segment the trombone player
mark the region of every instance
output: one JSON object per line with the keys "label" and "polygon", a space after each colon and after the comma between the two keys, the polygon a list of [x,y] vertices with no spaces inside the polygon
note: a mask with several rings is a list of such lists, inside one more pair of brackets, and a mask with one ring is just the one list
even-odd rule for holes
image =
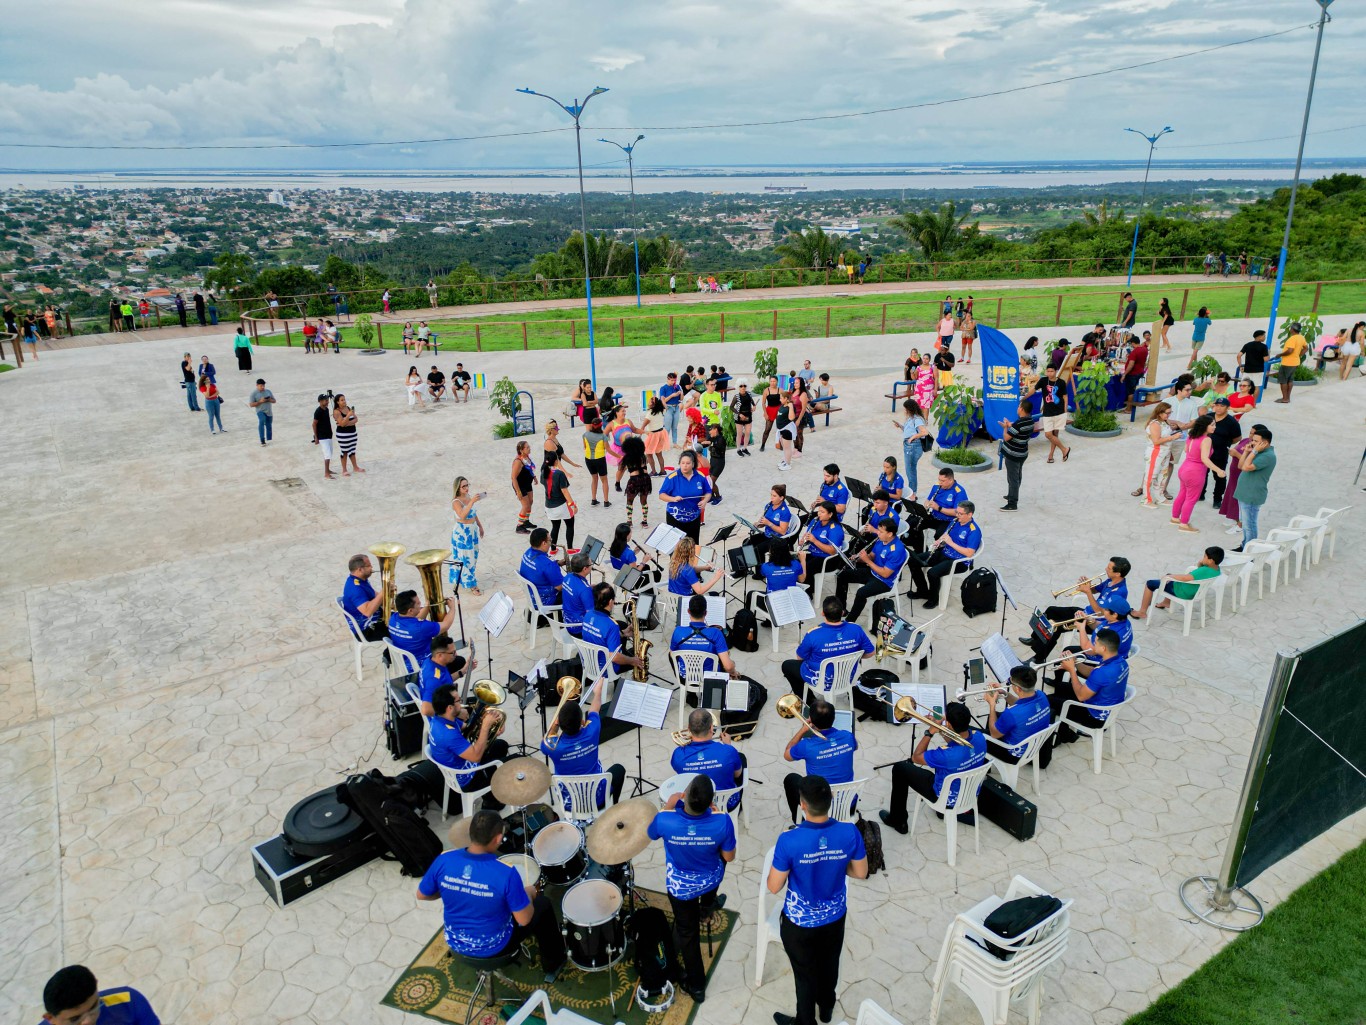
{"label": "trombone player", "polygon": [[[854,753],[858,748],[858,741],[852,733],[834,728],[835,708],[831,703],[816,697],[810,704],[810,723],[822,736],[813,735],[808,730],[808,722],[801,722],[798,729],[786,746],[783,755],[786,762],[803,761],[806,775],[820,776],[832,785],[852,782],[854,778]],[[793,772],[784,777],[783,785],[792,820],[795,824],[803,774]]]}
{"label": "trombone player", "polygon": [[747,761],[744,755],[736,750],[728,734],[722,730],[718,739],[714,739],[715,721],[711,712],[703,707],[690,711],[687,723],[689,738],[687,743],[675,749],[670,760],[671,771],[676,774],[692,772],[710,777],[715,790],[731,790],[741,785]]}
{"label": "trombone player", "polygon": [[[592,701],[586,713],[578,700],[570,699],[563,702],[555,721],[558,727],[558,736],[548,736],[540,743],[540,749],[551,761],[553,774],[561,776],[591,775],[603,773],[600,757],[601,710],[605,681],[600,679],[592,685]],[[606,771],[610,777],[611,804],[619,802],[626,775],[625,768],[620,764],[613,764]],[[597,801],[598,807],[606,807],[606,801]]]}
{"label": "trombone player", "polygon": [[[925,731],[910,758],[896,763],[893,768],[890,810],[879,811],[879,818],[887,827],[904,835],[908,833],[907,804],[909,791],[913,789],[931,803],[937,800],[948,775],[979,767],[985,763],[987,747],[985,734],[973,728],[969,711],[965,703],[954,701],[945,706],[946,726]],[[929,745],[940,731],[956,733],[966,744],[951,743],[944,747],[931,750]],[[970,812],[959,818],[963,825],[975,826],[975,813]],[[955,806],[967,796],[958,793],[954,798]]]}
{"label": "trombone player", "polygon": [[[1080,610],[1073,606],[1054,605],[1044,609],[1044,615],[1053,623],[1066,623],[1075,621],[1079,611],[1101,619],[1101,609],[1115,600],[1128,598],[1127,577],[1131,569],[1130,561],[1126,557],[1112,556],[1107,563],[1104,574],[1097,578],[1083,578],[1075,585],[1055,593],[1054,598],[1080,593],[1087,603]],[[1074,626],[1055,630],[1052,640],[1045,641],[1035,633],[1019,638],[1020,643],[1028,645],[1033,653],[1033,662],[1037,665],[1048,661],[1062,633]]]}

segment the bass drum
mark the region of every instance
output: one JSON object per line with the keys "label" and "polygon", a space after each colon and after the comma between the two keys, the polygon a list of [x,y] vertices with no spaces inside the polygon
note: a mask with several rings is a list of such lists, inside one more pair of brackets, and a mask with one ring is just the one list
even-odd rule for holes
{"label": "bass drum", "polygon": [[569,885],[583,878],[587,868],[587,856],[584,846],[583,832],[577,824],[569,822],[556,822],[544,828],[536,835],[532,845],[534,857],[546,882],[552,885]]}
{"label": "bass drum", "polygon": [[285,815],[282,829],[286,848],[295,856],[309,859],[326,856],[345,850],[361,837],[372,832],[372,828],[362,816],[338,798],[335,786],[309,796],[298,803]]}
{"label": "bass drum", "polygon": [[569,960],[583,971],[597,971],[611,967],[622,959],[626,948],[624,902],[621,891],[615,884],[601,879],[589,879],[575,885],[566,892],[562,906],[564,937]]}

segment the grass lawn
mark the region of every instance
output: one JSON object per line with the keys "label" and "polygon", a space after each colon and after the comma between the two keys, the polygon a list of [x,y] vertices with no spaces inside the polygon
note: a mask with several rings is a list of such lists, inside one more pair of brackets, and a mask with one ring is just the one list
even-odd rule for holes
{"label": "grass lawn", "polygon": [[1366,845],[1362,845],[1296,891],[1257,927],[1239,936],[1201,968],[1143,1012],[1128,1019],[1127,1025],[1302,1025],[1362,1025],[1366,1020]]}
{"label": "grass lawn", "polygon": [[[723,341],[740,341],[932,331],[939,318],[940,300],[921,292],[898,294],[859,293],[854,285],[852,295],[785,299],[765,298],[673,304],[663,313],[659,305],[603,307],[594,316],[595,344],[602,346],[677,345]],[[587,347],[587,322],[580,309],[567,308],[548,311],[431,321],[444,351],[501,351]],[[1036,328],[1051,324],[1114,323],[1122,286],[1074,286],[1023,291],[1007,288],[973,293],[979,322],[993,326],[999,318],[1001,328]],[[1213,281],[1189,286],[1158,286],[1133,290],[1139,303],[1139,328],[1152,320],[1161,297],[1168,297],[1178,318],[1188,322],[1202,305],[1209,307],[1215,320],[1269,315],[1273,287],[1265,282],[1255,285],[1249,310],[1249,284]],[[1324,284],[1319,302],[1320,313],[1354,313],[1366,308],[1365,284]],[[1317,285],[1291,283],[1283,287],[1281,317],[1298,315],[1311,309]],[[401,324],[383,325],[383,346],[397,349],[401,344]],[[361,347],[355,326],[342,324],[345,347]],[[284,345],[283,334],[261,337],[261,344]],[[1189,325],[1176,327],[1174,341],[1185,337]],[[296,330],[294,343],[302,344]]]}

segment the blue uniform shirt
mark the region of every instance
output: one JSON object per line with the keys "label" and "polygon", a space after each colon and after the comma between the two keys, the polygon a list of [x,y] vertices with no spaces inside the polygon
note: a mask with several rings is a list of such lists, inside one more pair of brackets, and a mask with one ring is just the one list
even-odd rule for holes
{"label": "blue uniform shirt", "polygon": [[411,654],[419,666],[430,655],[432,639],[443,631],[440,624],[426,619],[400,615],[396,612],[391,615],[389,622],[389,640],[392,645]]}
{"label": "blue uniform shirt", "polygon": [[703,501],[713,492],[709,479],[699,473],[694,472],[690,481],[681,473],[676,471],[667,475],[659,490],[659,494],[672,496],[686,500],[671,502],[666,505],[668,515],[680,523],[690,523],[700,519]]}
{"label": "blue uniform shirt", "polygon": [[[830,502],[836,506],[847,505],[850,498],[849,490],[842,480],[837,479],[834,484],[823,484],[819,492],[821,500]],[[837,513],[837,518],[842,521],[842,514]]]}
{"label": "blue uniform shirt", "polygon": [[1109,607],[1115,599],[1122,598],[1128,600],[1127,579],[1121,579],[1118,584],[1114,584],[1108,578],[1093,590],[1097,605],[1104,608]]}
{"label": "blue uniform shirt", "polygon": [[[581,631],[581,638],[586,642],[606,648],[609,655],[620,652],[622,645],[620,628],[612,618],[604,612],[593,610],[585,616]],[[608,667],[584,667],[598,673],[606,671],[614,675],[616,671],[609,659]]]}
{"label": "blue uniform shirt", "polygon": [[[160,1025],[160,1021],[147,1000],[140,992],[129,987],[116,987],[98,991],[99,1003],[98,1020],[101,1025]],[[45,1019],[38,1024],[45,1025]]]}
{"label": "blue uniform shirt", "polygon": [[786,589],[797,585],[799,573],[797,565],[779,566],[769,562],[760,566],[760,571],[766,581],[768,593]]}
{"label": "blue uniform shirt", "polygon": [[716,889],[723,880],[725,865],[719,853],[733,851],[736,846],[736,836],[730,815],[708,809],[700,816],[692,816],[680,806],[676,810],[662,811],[656,815],[648,828],[650,839],[663,839],[666,862],[666,888],[670,895],[681,900],[691,899]]}
{"label": "blue uniform shirt", "polygon": [[441,686],[453,683],[453,679],[447,667],[437,664],[429,657],[421,663],[420,674],[420,689],[421,699],[425,702],[431,703],[436,689]]}
{"label": "blue uniform shirt", "polygon": [[695,741],[675,749],[669,762],[674,773],[692,772],[709,776],[717,790],[730,790],[740,785],[735,775],[743,769],[739,754],[733,746],[717,740]]}
{"label": "blue uniform shirt", "polygon": [[[471,745],[465,738],[462,732],[465,723],[458,719],[453,722],[437,715],[430,720],[429,754],[433,761],[450,768],[460,769],[473,768],[476,764],[462,757]],[[457,778],[462,786],[466,785],[474,772],[465,771],[458,774]]]}
{"label": "blue uniform shirt", "polygon": [[610,562],[613,569],[619,570],[628,565],[634,565],[637,561],[637,556],[634,549],[627,545],[623,550],[620,557],[614,556],[610,556]]}
{"label": "blue uniform shirt", "polygon": [[772,867],[788,874],[783,914],[795,926],[811,928],[839,920],[846,912],[846,880],[848,863],[867,857],[862,837],[855,825],[828,820],[819,823],[803,820],[797,827],[778,834]]}
{"label": "blue uniform shirt", "polygon": [[875,529],[880,522],[884,519],[890,518],[894,524],[893,533],[899,533],[900,527],[900,518],[894,506],[889,503],[887,509],[880,514],[874,507],[870,506],[868,512],[868,524]]}
{"label": "blue uniform shirt", "polygon": [[659,388],[656,394],[666,406],[672,406],[676,407],[680,404],[682,388],[675,384],[665,384]]}
{"label": "blue uniform shirt", "polygon": [[782,529],[776,530],[768,526],[763,527],[763,532],[767,537],[772,538],[783,536],[792,517],[792,513],[786,502],[782,501],[776,509],[770,504],[765,506],[759,515],[758,519],[766,519],[771,523],[779,525]]}
{"label": "blue uniform shirt", "polygon": [[[833,546],[837,549],[843,549],[845,542],[845,534],[843,526],[838,519],[832,519],[829,525],[823,525],[817,520],[813,520],[808,527],[808,531],[814,539]],[[827,553],[813,548],[812,553],[826,558]]]}
{"label": "blue uniform shirt", "polygon": [[511,940],[514,927],[513,913],[525,909],[531,903],[517,869],[500,862],[495,853],[473,854],[462,847],[441,853],[434,861],[420,882],[418,889],[426,896],[440,895],[444,909],[445,936],[448,946],[457,953],[475,957],[489,957],[503,950]]}
{"label": "blue uniform shirt", "polygon": [[543,740],[539,749],[551,758],[554,774],[571,776],[597,774],[603,772],[599,756],[601,721],[598,713],[588,712],[584,717],[580,731],[572,737],[562,734],[553,746]]}
{"label": "blue uniform shirt", "polygon": [[801,673],[804,681],[818,689],[825,689],[816,682],[820,663],[826,659],[857,652],[872,654],[876,648],[862,627],[853,623],[843,622],[837,625],[823,623],[806,634],[799,645],[796,654],[802,661]]}
{"label": "blue uniform shirt", "polygon": [[891,575],[885,578],[875,574],[873,575],[889,589],[894,585],[902,567],[906,563],[908,556],[907,550],[900,540],[894,538],[889,542],[875,541],[871,549],[873,562],[879,567],[892,569]]}
{"label": "blue uniform shirt", "polygon": [[373,613],[367,616],[360,611],[360,606],[374,599],[376,592],[368,580],[363,580],[353,576],[349,576],[344,586],[342,601],[343,606],[363,629],[371,627],[379,617],[382,606]]}
{"label": "blue uniform shirt", "polygon": [[997,716],[996,728],[1002,735],[1001,742],[1009,746],[1013,755],[1022,754],[1024,743],[1035,734],[1048,727],[1050,720],[1050,707],[1046,696],[1040,691],[1036,691],[1030,698],[1020,700]]}
{"label": "blue uniform shirt", "polygon": [[[934,771],[934,788],[936,795],[940,794],[945,779],[952,774],[969,770],[984,765],[986,757],[986,738],[981,732],[974,730],[969,733],[971,748],[951,742],[944,748],[931,748],[924,753],[925,765]],[[958,783],[954,782],[951,807],[956,807],[958,798]]]}
{"label": "blue uniform shirt", "polygon": [[905,483],[903,476],[899,473],[894,473],[889,480],[885,472],[879,476],[875,490],[885,490],[891,495],[904,490]]}
{"label": "blue uniform shirt", "polygon": [[932,510],[932,515],[936,518],[945,522],[954,520],[954,511],[961,502],[967,500],[968,496],[962,485],[955,480],[954,484],[949,488],[942,488],[937,484],[932,487],[926,500],[937,502],[944,510]]}
{"label": "blue uniform shirt", "polygon": [[563,576],[560,566],[546,553],[534,548],[528,548],[523,555],[519,569],[519,575],[529,584],[534,586],[543,605],[559,605],[559,597],[556,593],[556,588],[563,583]]}
{"label": "blue uniform shirt", "polygon": [[1096,692],[1086,703],[1106,707],[1092,712],[1096,719],[1103,721],[1108,718],[1108,707],[1118,704],[1123,701],[1127,686],[1129,674],[1129,666],[1125,659],[1117,655],[1102,662],[1091,671],[1085,682],[1087,687]]}
{"label": "blue uniform shirt", "polygon": [[668,587],[669,593],[680,596],[689,596],[694,593],[693,586],[700,581],[700,577],[695,568],[688,564],[680,566],[677,575],[670,577]]}
{"label": "blue uniform shirt", "polygon": [[1111,624],[1102,624],[1090,633],[1090,639],[1093,645],[1100,630],[1107,629],[1114,631],[1119,637],[1118,657],[1127,659],[1131,651],[1133,640],[1133,624],[1126,617]]}
{"label": "blue uniform shirt", "polygon": [[[957,523],[956,519],[954,523],[946,532],[947,537],[959,545],[970,548],[974,552],[982,545],[982,532],[975,520],[971,520],[966,524]],[[953,561],[971,561],[971,556],[965,556],[953,549],[945,546],[945,551]]]}
{"label": "blue uniform shirt", "polygon": [[690,624],[677,626],[670,637],[670,650],[684,650],[712,652],[719,655],[728,651],[728,644],[724,633],[720,628],[689,620]]}
{"label": "blue uniform shirt", "polygon": [[562,608],[563,620],[569,633],[574,636],[580,636],[580,626],[588,611],[593,608],[592,586],[582,577],[571,573],[565,577],[562,587]]}
{"label": "blue uniform shirt", "polygon": [[854,778],[854,753],[859,746],[852,732],[836,729],[821,730],[825,736],[824,741],[809,734],[794,745],[791,752],[793,757],[804,761],[807,774],[820,776],[831,784],[852,782]]}

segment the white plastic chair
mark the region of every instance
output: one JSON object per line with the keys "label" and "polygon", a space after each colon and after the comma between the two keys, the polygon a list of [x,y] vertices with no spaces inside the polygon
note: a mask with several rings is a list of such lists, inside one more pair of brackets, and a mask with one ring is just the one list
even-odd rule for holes
{"label": "white plastic chair", "polygon": [[528,617],[527,638],[528,652],[534,651],[537,645],[537,635],[540,617],[544,616],[549,620],[562,620],[562,605],[546,605],[542,603],[537,589],[531,584],[523,580],[528,595],[530,612]]}
{"label": "white plastic chair", "polygon": [[1258,599],[1264,598],[1265,571],[1270,568],[1270,591],[1275,594],[1281,569],[1282,559],[1281,549],[1277,546],[1263,543],[1257,539],[1246,543],[1241,554],[1250,560],[1249,576],[1254,576],[1258,584]]}
{"label": "white plastic chair", "polygon": [[[1254,558],[1246,553],[1227,552],[1220,566],[1222,583],[1216,598],[1216,606],[1217,610],[1222,608],[1223,593],[1227,592],[1230,600],[1230,611],[1236,611],[1240,606],[1245,608],[1249,600],[1249,589],[1254,569]],[[1220,618],[1217,611],[1216,619]]]}
{"label": "white plastic chair", "polygon": [[[858,798],[861,785],[867,782],[867,777],[846,783],[830,785],[832,797],[829,816],[834,821],[853,823],[856,819],[855,805]],[[804,821],[805,816],[799,803],[798,810],[798,822]]]}
{"label": "white plastic chair", "polygon": [[[420,708],[421,700],[421,693],[419,685],[415,682],[410,680],[406,685],[405,689],[415,706]],[[422,750],[426,752],[430,736],[430,720],[426,715],[422,715],[423,727]]]}
{"label": "white plastic chair", "polygon": [[1287,526],[1281,530],[1298,532],[1305,538],[1309,545],[1310,560],[1312,565],[1320,564],[1324,538],[1328,527],[1329,520],[1303,515],[1297,515],[1292,517]]}
{"label": "white plastic chair", "polygon": [[986,544],[984,539],[974,554],[971,560],[960,559],[956,560],[951,572],[940,578],[939,603],[939,609],[947,609],[948,603],[951,598],[955,582],[961,586],[962,580],[974,569],[983,564],[982,559]]}
{"label": "white plastic chair", "polygon": [[426,757],[440,770],[446,785],[443,792],[442,807],[443,818],[450,816],[449,799],[452,792],[461,795],[462,817],[469,817],[473,814],[477,801],[491,791],[491,773],[489,785],[480,788],[468,789],[460,782],[459,775],[473,774],[485,769],[493,769],[504,763],[500,760],[494,760],[464,768],[457,769],[446,766],[432,758],[429,747],[425,747]]}
{"label": "white plastic chair", "polygon": [[1323,531],[1323,540],[1327,540],[1329,547],[1329,557],[1333,559],[1337,532],[1338,521],[1354,508],[1350,506],[1335,509],[1321,506],[1314,515],[1314,519],[1325,520],[1326,524]]}
{"label": "white plastic chair", "polygon": [[732,788],[715,790],[711,808],[719,812],[730,813],[738,804],[742,822],[746,831],[750,831],[748,812],[748,803],[743,800],[744,793],[748,780],[748,769],[744,768],[742,772],[742,780],[740,786]]}
{"label": "white plastic chair", "polygon": [[[678,704],[678,728],[683,730],[688,714],[687,697],[689,693],[696,694],[700,703],[704,673],[718,671],[720,666],[719,656],[711,652],[681,649],[669,651],[669,661],[678,682],[679,693]],[[683,673],[679,672],[681,662]]]}
{"label": "white plastic chair", "polygon": [[534,1016],[547,1025],[596,1025],[595,1021],[582,1016],[566,1008],[553,1010],[547,991],[539,990],[534,991],[508,1021],[508,1025],[523,1025]]}
{"label": "white plastic chair", "polygon": [[1309,543],[1303,531],[1274,528],[1261,540],[1280,546],[1287,564],[1286,579],[1289,583],[1289,560],[1292,555],[1294,560],[1295,579],[1299,579],[1302,574],[1305,553],[1309,548]]}
{"label": "white plastic chair", "polygon": [[401,670],[397,675],[410,675],[420,672],[420,665],[415,656],[403,649],[399,648],[386,639],[382,642],[384,651],[388,652],[390,657],[389,674],[393,674],[396,668]]}
{"label": "white plastic chair", "polygon": [[[605,646],[597,645],[579,638],[574,638],[572,642],[580,657],[582,670],[581,678],[585,689],[606,674],[609,679],[609,685],[616,675],[616,671],[611,661],[611,654]],[[604,701],[608,700],[609,693],[604,691]]]}
{"label": "white plastic chair", "polygon": [[[935,971],[929,1025],[937,1025],[947,984],[953,983],[971,999],[985,1025],[1005,1025],[1012,1003],[1024,1003],[1031,1025],[1037,1025],[1042,1009],[1042,974],[1065,954],[1069,936],[1071,899],[1063,900],[1059,909],[1022,935],[1008,941],[986,929],[985,919],[1005,902],[1023,897],[1043,895],[1047,892],[1023,877],[1015,875],[1004,896],[991,896],[954,918],[947,929]],[[987,949],[986,943],[1008,952],[1003,960]]]}
{"label": "white plastic chair", "polygon": [[1032,765],[1033,773],[1033,788],[1036,795],[1041,794],[1039,758],[1045,746],[1051,739],[1061,724],[1060,720],[1052,723],[1044,729],[1029,737],[1017,762],[1013,763],[1000,760],[993,755],[991,745],[988,745],[988,763],[1002,781],[1013,790],[1018,790],[1018,782],[1021,770],[1028,765]]}
{"label": "white plastic chair", "polygon": [[905,652],[900,657],[910,668],[912,685],[919,682],[921,659],[925,660],[927,673],[933,679],[933,656],[932,639],[937,626],[943,617],[943,612],[914,629]]}
{"label": "white plastic chair", "polygon": [[1207,593],[1215,588],[1218,577],[1207,578],[1196,581],[1182,581],[1176,582],[1196,588],[1195,594],[1188,598],[1183,598],[1165,591],[1165,584],[1172,581],[1172,577],[1164,577],[1160,583],[1158,598],[1170,601],[1170,605],[1166,610],[1155,604],[1150,612],[1149,625],[1154,624],[1158,611],[1171,611],[1180,607],[1183,615],[1183,636],[1189,636],[1193,610],[1198,604],[1200,611],[1200,623],[1202,630],[1206,624],[1206,601]]}
{"label": "white plastic chair", "polygon": [[[866,998],[860,1003],[855,1025],[904,1025],[901,1021],[892,1015],[871,999]],[[839,1024],[847,1025],[847,1021]]]}
{"label": "white plastic chair", "polygon": [[[990,768],[990,762],[986,761],[983,765],[946,776],[937,799],[932,802],[914,790],[909,792],[916,800],[909,831],[914,833],[922,804],[943,815],[946,826],[947,854],[948,866],[956,866],[958,815],[976,811],[980,787]],[[980,855],[980,828],[973,828],[975,852]],[[958,785],[955,797],[954,785],[956,781]]]}
{"label": "white plastic chair", "polygon": [[[1132,685],[1127,685],[1123,701],[1111,706],[1100,706],[1075,700],[1068,700],[1063,703],[1059,716],[1059,724],[1064,721],[1073,729],[1090,737],[1092,742],[1092,753],[1093,773],[1099,775],[1102,770],[1102,761],[1105,735],[1109,733],[1112,759],[1117,756],[1117,739],[1114,727],[1118,724],[1119,712],[1135,698],[1135,691]],[[1069,712],[1072,706],[1080,707],[1094,714],[1098,711],[1109,713],[1100,727],[1093,727],[1079,724],[1068,719]]]}
{"label": "white plastic chair", "polygon": [[[581,823],[591,823],[613,803],[610,792],[611,778],[609,773],[582,775],[553,775],[550,790],[552,807],[560,819]],[[604,795],[603,803],[598,805],[598,793]]]}
{"label": "white plastic chair", "polygon": [[861,651],[825,659],[819,664],[815,682],[808,687],[834,706],[842,698],[847,700],[850,711],[854,711],[853,689],[862,655]]}
{"label": "white plastic chair", "polygon": [[[766,852],[762,871],[759,876],[756,921],[757,926],[755,986],[763,986],[763,973],[768,945],[772,943],[782,945],[780,932],[782,908],[785,896],[770,894],[768,890],[768,877],[773,865],[776,847],[770,847]],[[764,907],[769,900],[773,902],[772,908]]]}
{"label": "white plastic chair", "polygon": [[380,640],[370,641],[365,639],[359,623],[347,610],[339,596],[336,600],[340,612],[343,616],[353,643],[357,682],[363,682],[363,676],[362,653],[371,646],[380,646],[381,650],[384,642]]}

